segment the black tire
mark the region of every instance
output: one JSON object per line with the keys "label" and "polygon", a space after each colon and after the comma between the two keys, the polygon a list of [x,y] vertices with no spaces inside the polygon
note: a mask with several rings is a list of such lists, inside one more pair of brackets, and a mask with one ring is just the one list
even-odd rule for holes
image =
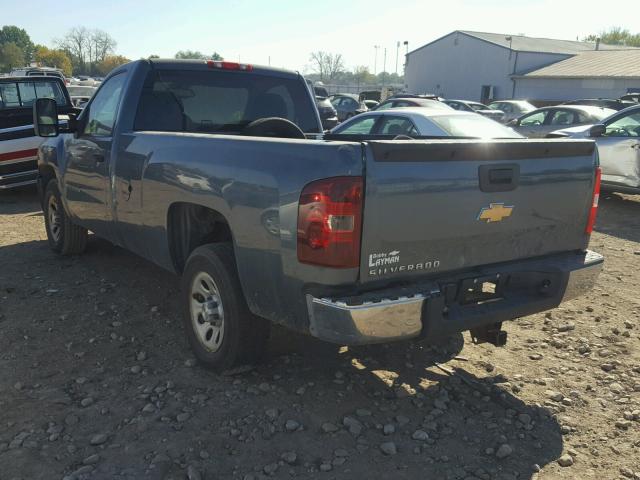
{"label": "black tire", "polygon": [[[189,343],[197,359],[206,367],[218,371],[223,371],[242,364],[254,362],[260,358],[264,352],[269,338],[270,324],[267,320],[253,315],[246,304],[237,271],[232,245],[228,243],[217,243],[201,246],[194,250],[187,261],[182,278],[182,302],[184,326]],[[192,299],[200,300],[194,292],[196,282],[203,274],[208,275],[214,282],[223,312],[222,316],[223,334],[219,344],[214,351],[203,337],[202,330],[196,326],[196,322],[205,330],[209,325],[199,313],[197,320],[192,312]]]}
{"label": "black tire", "polygon": [[49,246],[55,252],[64,255],[75,255],[83,253],[86,248],[88,233],[87,229],[77,225],[72,222],[64,209],[59,189],[57,180],[53,179],[47,183],[43,200],[43,209],[45,221],[45,225]]}

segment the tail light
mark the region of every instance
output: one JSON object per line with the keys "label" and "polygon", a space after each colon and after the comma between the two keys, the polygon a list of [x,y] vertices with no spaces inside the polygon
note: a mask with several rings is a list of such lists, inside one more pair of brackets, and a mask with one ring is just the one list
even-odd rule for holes
{"label": "tail light", "polygon": [[297,233],[297,253],[299,262],[336,268],[353,268],[359,266],[361,233],[362,229],[363,183],[362,177],[352,177],[347,176],[324,179],[310,183],[302,191],[299,203]]}
{"label": "tail light", "polygon": [[209,68],[215,68],[228,70],[253,71],[253,66],[249,64],[243,64],[234,62],[220,61],[208,60],[207,64]]}
{"label": "tail light", "polygon": [[601,167],[596,167],[594,187],[592,201],[587,224],[585,230],[586,234],[592,234],[594,227],[598,208],[600,192],[601,180]]}

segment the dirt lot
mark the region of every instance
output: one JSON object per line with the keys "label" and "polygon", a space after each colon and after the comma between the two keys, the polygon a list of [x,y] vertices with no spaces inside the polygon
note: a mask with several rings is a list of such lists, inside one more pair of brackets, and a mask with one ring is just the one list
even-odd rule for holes
{"label": "dirt lot", "polygon": [[242,374],[217,376],[194,364],[178,316],[176,277],[93,236],[83,257],[61,258],[48,251],[43,221],[33,190],[0,194],[0,479],[104,478],[203,479],[315,478],[334,479],[396,478],[403,479],[640,479],[640,197],[612,195],[602,200],[597,234],[592,238],[592,248],[606,255],[606,267],[594,292],[551,312],[524,318],[507,326],[510,338],[507,347],[475,346],[461,336],[438,348],[416,343],[349,349],[275,331],[266,363]]}

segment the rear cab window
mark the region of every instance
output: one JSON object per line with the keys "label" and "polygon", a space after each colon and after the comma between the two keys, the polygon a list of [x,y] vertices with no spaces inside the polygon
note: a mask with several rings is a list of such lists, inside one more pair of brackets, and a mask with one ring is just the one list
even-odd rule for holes
{"label": "rear cab window", "polygon": [[145,82],[137,111],[134,130],[179,131],[199,133],[218,133],[237,134],[253,121],[261,118],[282,117],[294,123],[305,133],[320,133],[315,108],[304,82],[297,78],[248,72],[239,72],[157,69],[150,72]]}

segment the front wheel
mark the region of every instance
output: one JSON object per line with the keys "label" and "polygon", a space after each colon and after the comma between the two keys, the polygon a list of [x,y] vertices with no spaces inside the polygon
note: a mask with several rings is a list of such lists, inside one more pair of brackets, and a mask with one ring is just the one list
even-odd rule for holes
{"label": "front wheel", "polygon": [[266,346],[269,334],[269,322],[252,314],[247,306],[238,277],[232,245],[225,243],[204,245],[198,248],[190,255],[183,274],[182,287],[183,321],[189,343],[197,359],[206,366],[218,371],[228,369],[239,364],[256,360],[263,352]]}
{"label": "front wheel", "polygon": [[46,186],[43,204],[44,219],[48,242],[52,250],[63,255],[71,255],[83,253],[86,247],[88,233],[86,229],[73,223],[64,209],[57,181],[52,179]]}

